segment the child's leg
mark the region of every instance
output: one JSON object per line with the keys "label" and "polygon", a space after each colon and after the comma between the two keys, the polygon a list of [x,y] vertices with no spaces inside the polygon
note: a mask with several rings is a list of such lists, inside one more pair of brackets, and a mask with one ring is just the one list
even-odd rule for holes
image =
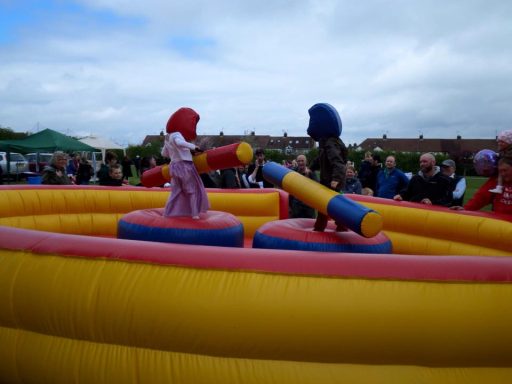
{"label": "child's leg", "polygon": [[502,175],[498,176],[498,180],[497,185],[495,188],[489,190],[489,192],[493,193],[497,193],[499,194],[503,193],[503,184],[501,176]]}

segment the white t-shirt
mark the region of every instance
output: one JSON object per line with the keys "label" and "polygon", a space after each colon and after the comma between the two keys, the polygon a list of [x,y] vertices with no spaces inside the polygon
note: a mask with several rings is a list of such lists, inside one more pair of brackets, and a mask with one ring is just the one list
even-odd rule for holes
{"label": "white t-shirt", "polygon": [[180,132],[174,132],[170,134],[167,134],[165,138],[164,145],[161,152],[162,156],[167,157],[171,159],[171,161],[192,161],[192,155],[190,151],[195,149],[197,145],[187,142]]}

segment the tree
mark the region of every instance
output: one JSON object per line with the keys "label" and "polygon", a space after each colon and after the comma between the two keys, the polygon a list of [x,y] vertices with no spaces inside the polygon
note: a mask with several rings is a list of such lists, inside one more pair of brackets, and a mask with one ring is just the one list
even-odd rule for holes
{"label": "tree", "polygon": [[22,132],[14,132],[11,128],[7,127],[2,127],[0,124],[0,140],[14,140],[26,138],[28,135],[28,133]]}

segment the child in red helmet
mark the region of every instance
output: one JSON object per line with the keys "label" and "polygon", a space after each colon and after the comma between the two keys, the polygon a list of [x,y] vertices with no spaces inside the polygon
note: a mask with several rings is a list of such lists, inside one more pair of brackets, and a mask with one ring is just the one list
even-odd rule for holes
{"label": "child in red helmet", "polygon": [[196,127],[200,117],[192,108],[181,108],[172,114],[168,121],[166,128],[167,133],[161,155],[171,159],[169,170],[171,177],[171,194],[166,204],[164,212],[164,216],[168,217],[179,216],[189,216],[199,220],[200,213],[205,213],[209,207],[209,201],[203,184],[193,162],[192,157],[193,153],[202,152],[200,148],[189,142],[196,138]]}

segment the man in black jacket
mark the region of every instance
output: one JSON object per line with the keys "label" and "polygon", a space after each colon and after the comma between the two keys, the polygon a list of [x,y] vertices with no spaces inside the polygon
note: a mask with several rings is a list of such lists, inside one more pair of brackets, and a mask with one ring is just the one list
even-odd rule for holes
{"label": "man in black jacket", "polygon": [[451,206],[452,200],[452,183],[450,179],[443,174],[435,164],[435,158],[433,154],[429,153],[425,153],[420,156],[420,170],[417,175],[414,175],[409,182],[408,186],[398,194],[392,198],[398,201],[404,200],[429,205]]}

